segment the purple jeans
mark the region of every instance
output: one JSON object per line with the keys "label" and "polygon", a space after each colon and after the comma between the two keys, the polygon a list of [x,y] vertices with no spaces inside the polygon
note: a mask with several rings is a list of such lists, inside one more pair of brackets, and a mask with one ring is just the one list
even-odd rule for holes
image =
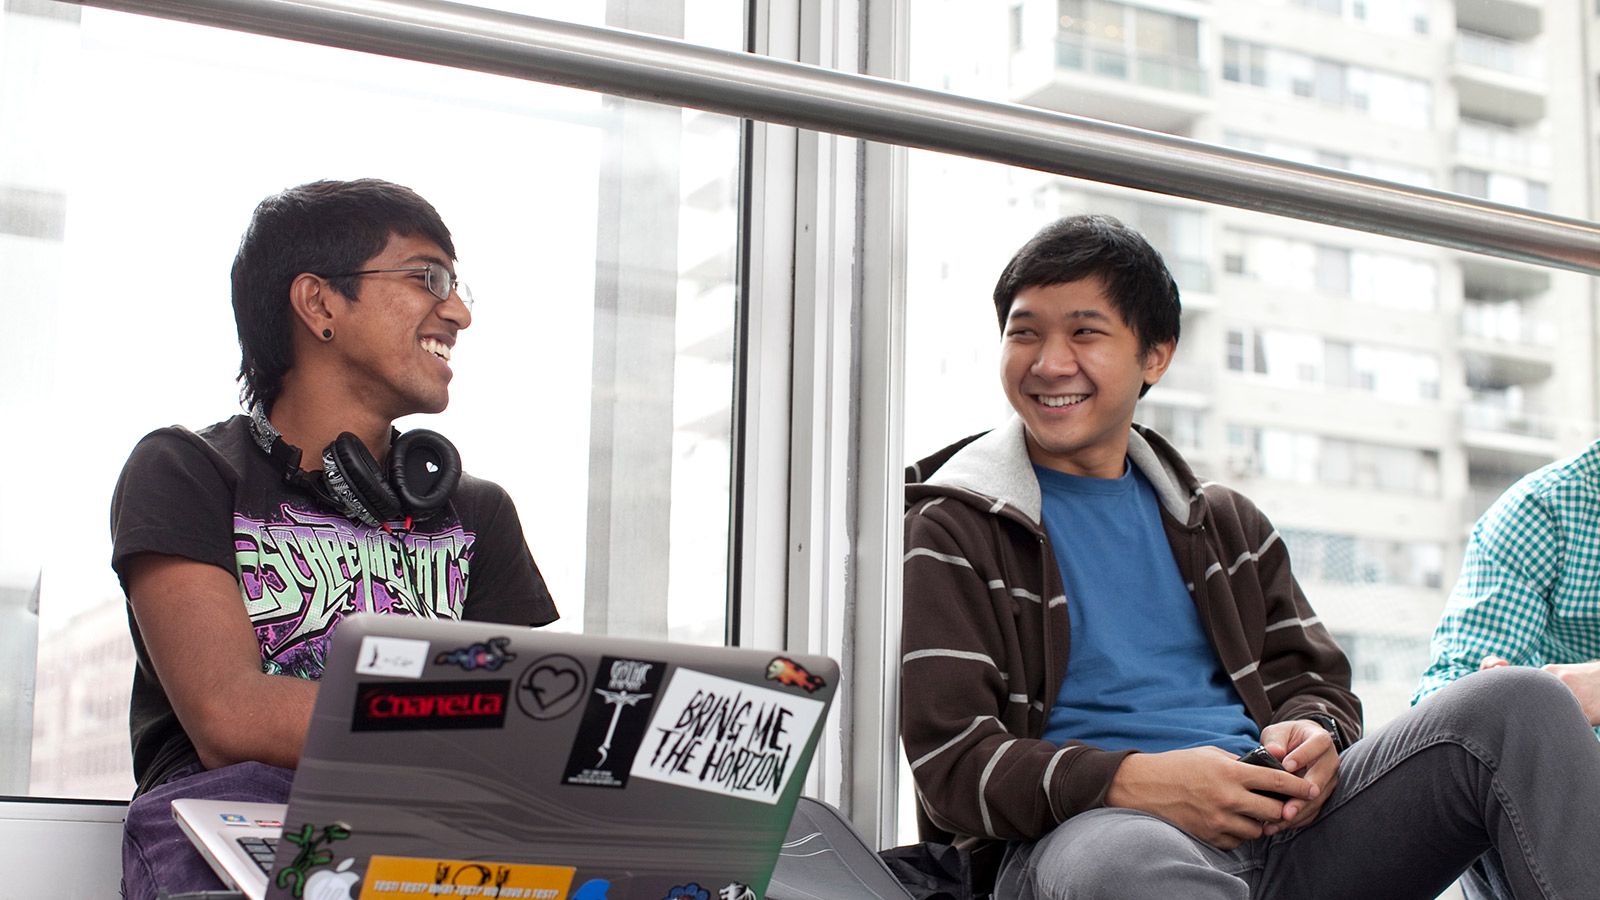
{"label": "purple jeans", "polygon": [[287,802],[294,771],[257,762],[246,762],[208,771],[198,765],[133,800],[128,809],[124,830],[122,896],[128,900],[156,900],[157,896],[226,889],[172,818],[170,801],[186,797],[221,800],[280,803]]}

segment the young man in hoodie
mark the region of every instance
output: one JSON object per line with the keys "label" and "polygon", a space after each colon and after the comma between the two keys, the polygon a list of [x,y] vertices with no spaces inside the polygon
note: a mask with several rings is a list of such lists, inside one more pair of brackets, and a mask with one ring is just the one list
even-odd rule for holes
{"label": "young man in hoodie", "polygon": [[[1003,849],[994,895],[1000,900],[1059,898],[1433,897],[1484,852],[1498,852],[1519,896],[1576,896],[1592,887],[1585,836],[1600,814],[1600,751],[1573,696],[1545,672],[1505,669],[1470,676],[1365,741],[1348,662],[1300,591],[1279,534],[1247,497],[1198,479],[1168,442],[1132,421],[1135,401],[1160,380],[1177,350],[1179,292],[1160,257],[1141,236],[1107,216],[1079,216],[1049,225],[1019,251],[999,278],[994,297],[1002,333],[1001,384],[1016,414],[1006,425],[942,452],[915,469],[907,495],[902,734],[919,793],[924,835],[974,849],[978,862]],[[1239,758],[1260,746],[1275,765],[1252,765]]]}

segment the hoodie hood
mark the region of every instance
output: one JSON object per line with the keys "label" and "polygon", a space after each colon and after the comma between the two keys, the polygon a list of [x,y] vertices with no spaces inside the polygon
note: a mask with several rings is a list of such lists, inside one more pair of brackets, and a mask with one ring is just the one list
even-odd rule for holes
{"label": "hoodie hood", "polygon": [[[972,494],[998,511],[1002,505],[1010,506],[1036,527],[1040,526],[1042,502],[1038,480],[1027,452],[1024,425],[1020,417],[1012,416],[1005,424],[989,432],[966,438],[907,468],[907,503],[929,496],[949,495],[953,492]],[[1189,523],[1200,515],[1199,496],[1202,486],[1177,451],[1154,431],[1134,424],[1129,434],[1128,457],[1151,483],[1164,509],[1179,522]]]}

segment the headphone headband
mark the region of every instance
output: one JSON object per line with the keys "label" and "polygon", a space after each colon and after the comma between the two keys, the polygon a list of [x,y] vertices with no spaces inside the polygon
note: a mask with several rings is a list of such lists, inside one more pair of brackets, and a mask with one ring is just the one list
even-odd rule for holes
{"label": "headphone headband", "polygon": [[341,433],[321,454],[322,472],[313,474],[301,469],[302,450],[287,442],[269,419],[264,406],[258,403],[250,409],[250,430],[255,443],[282,468],[285,482],[307,489],[350,518],[384,529],[388,522],[406,517],[425,518],[446,506],[462,476],[459,452],[442,434],[424,429],[393,433],[386,473],[359,439],[350,432]]}

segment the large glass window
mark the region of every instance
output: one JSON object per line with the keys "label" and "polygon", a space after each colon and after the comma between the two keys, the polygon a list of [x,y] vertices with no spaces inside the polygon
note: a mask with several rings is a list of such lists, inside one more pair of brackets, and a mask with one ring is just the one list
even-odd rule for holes
{"label": "large glass window", "polygon": [[[1240,489],[1263,509],[1284,535],[1303,587],[1351,657],[1371,728],[1403,710],[1427,660],[1428,637],[1456,577],[1469,524],[1517,477],[1584,447],[1596,437],[1597,369],[1590,278],[1352,231],[915,152],[910,158],[905,453],[910,461],[1010,416],[998,382],[998,337],[990,295],[1002,265],[1038,228],[1061,215],[1110,212],[1147,233],[1166,256],[1183,294],[1182,340],[1167,376],[1138,406],[1135,419],[1169,436],[1199,474]],[[1437,3],[1363,0],[1256,0],[1203,4],[1172,0],[1148,8],[1197,19],[1200,61],[1215,89],[1201,98],[1151,98],[1084,78],[1055,93],[1039,90],[1011,54],[1008,69],[984,43],[941,40],[950,23],[912,18],[914,81],[935,86],[951,72],[988,72],[960,88],[989,97],[1182,134],[1280,158],[1593,219],[1592,134],[1581,103],[1564,102],[1572,85],[1593,81],[1598,61],[1577,27],[1542,4],[1456,4],[1456,16],[1439,16]],[[1024,1],[1017,21],[1022,57],[1058,24]],[[951,12],[963,31],[982,34],[982,11]],[[1181,223],[1175,242],[1161,223]]]}
{"label": "large glass window", "polygon": [[[254,204],[279,188],[321,178],[381,177],[411,186],[434,203],[454,232],[462,274],[477,294],[473,323],[456,348],[450,410],[398,425],[439,429],[459,447],[468,472],[502,483],[518,505],[527,538],[564,616],[556,628],[722,643],[726,624],[740,130],[738,120],[474,73],[43,1],[7,4],[1,22],[0,263],[13,281],[0,365],[0,415],[27,433],[0,452],[6,471],[53,474],[5,479],[0,493],[0,734],[0,793],[128,798],[127,696],[132,664],[123,595],[109,566],[108,496],[130,448],[148,430],[175,423],[198,428],[236,413],[238,353],[228,296],[231,258]],[[657,32],[734,50],[744,43],[742,3],[502,3],[502,7]]]}

